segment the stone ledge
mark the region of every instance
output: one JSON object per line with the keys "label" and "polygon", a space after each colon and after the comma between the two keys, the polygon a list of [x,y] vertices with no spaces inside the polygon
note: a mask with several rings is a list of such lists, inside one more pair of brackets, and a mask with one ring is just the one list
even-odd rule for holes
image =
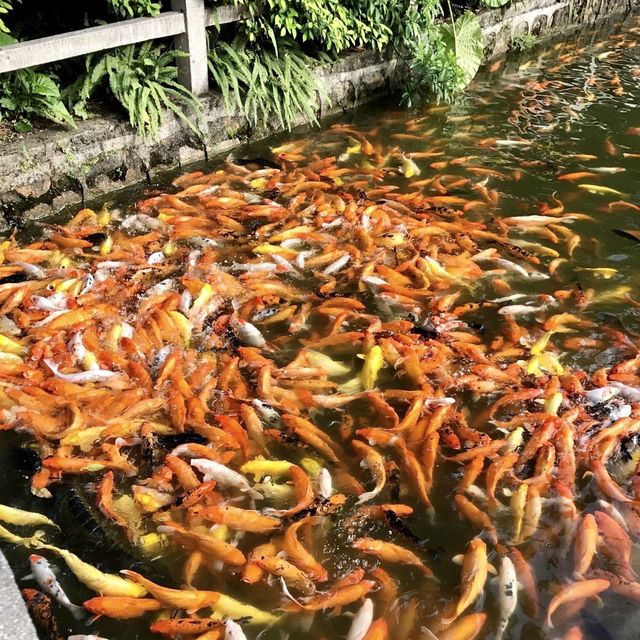
{"label": "stone ledge", "polygon": [[0,618],[0,640],[38,640],[38,636],[33,624],[10,567],[4,555],[0,551],[0,599],[2,614]]}

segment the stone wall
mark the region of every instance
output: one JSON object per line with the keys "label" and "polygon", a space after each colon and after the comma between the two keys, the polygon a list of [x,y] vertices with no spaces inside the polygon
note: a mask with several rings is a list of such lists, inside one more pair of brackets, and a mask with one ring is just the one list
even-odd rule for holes
{"label": "stone wall", "polygon": [[[21,220],[43,217],[67,205],[95,198],[128,185],[147,181],[156,173],[212,157],[243,143],[264,138],[276,130],[269,125],[259,130],[251,130],[240,115],[227,113],[218,94],[204,96],[203,141],[198,140],[177,120],[168,116],[161,129],[158,141],[140,138],[123,119],[113,115],[93,118],[80,124],[76,130],[52,129],[34,132],[0,147],[0,230]],[[484,12],[480,17],[485,35],[485,50],[488,58],[504,53],[516,35],[526,33],[541,36],[550,36],[568,28],[637,6],[640,0],[515,0],[503,8]],[[326,96],[318,100],[319,117],[346,110],[388,94],[396,85],[399,76],[407,67],[388,53],[356,52],[344,56],[330,66],[317,70]]]}
{"label": "stone wall", "polygon": [[585,25],[591,24],[610,16],[633,10],[640,6],[640,0],[519,0],[499,9],[484,12],[480,17],[485,39],[485,54],[488,59],[505,54],[516,37],[526,34],[542,38],[557,35]]}

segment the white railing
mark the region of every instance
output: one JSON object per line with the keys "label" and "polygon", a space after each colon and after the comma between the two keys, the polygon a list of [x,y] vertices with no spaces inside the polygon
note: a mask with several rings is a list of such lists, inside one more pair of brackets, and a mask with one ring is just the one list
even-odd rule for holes
{"label": "white railing", "polygon": [[234,22],[241,18],[238,9],[230,5],[210,8],[205,7],[204,0],[172,0],[172,10],[153,17],[136,18],[0,47],[0,73],[46,64],[126,45],[167,37],[174,37],[176,49],[189,53],[188,57],[178,58],[179,81],[197,95],[208,91],[206,27]]}

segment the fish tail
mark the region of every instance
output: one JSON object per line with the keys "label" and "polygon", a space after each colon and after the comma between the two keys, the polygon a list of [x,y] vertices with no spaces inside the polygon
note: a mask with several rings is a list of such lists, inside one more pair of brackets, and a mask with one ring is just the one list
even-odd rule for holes
{"label": "fish tail", "polygon": [[71,613],[76,620],[82,620],[86,617],[87,613],[85,609],[81,606],[70,604],[68,608]]}
{"label": "fish tail", "polygon": [[44,530],[38,530],[29,538],[25,538],[25,546],[31,548],[45,548],[48,546],[45,542],[45,538],[46,534]]}
{"label": "fish tail", "polygon": [[371,492],[367,492],[360,495],[356,503],[356,506],[360,505],[372,499],[378,494],[373,491],[369,491]]}

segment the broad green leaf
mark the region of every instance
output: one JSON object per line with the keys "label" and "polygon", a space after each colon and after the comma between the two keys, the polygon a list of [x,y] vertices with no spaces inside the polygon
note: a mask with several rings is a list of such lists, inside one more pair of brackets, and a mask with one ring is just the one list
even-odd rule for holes
{"label": "broad green leaf", "polygon": [[483,35],[481,26],[476,16],[472,12],[467,12],[456,20],[454,24],[448,23],[441,25],[443,41],[448,48],[454,52],[457,64],[464,73],[465,87],[474,78],[482,62],[483,56]]}

